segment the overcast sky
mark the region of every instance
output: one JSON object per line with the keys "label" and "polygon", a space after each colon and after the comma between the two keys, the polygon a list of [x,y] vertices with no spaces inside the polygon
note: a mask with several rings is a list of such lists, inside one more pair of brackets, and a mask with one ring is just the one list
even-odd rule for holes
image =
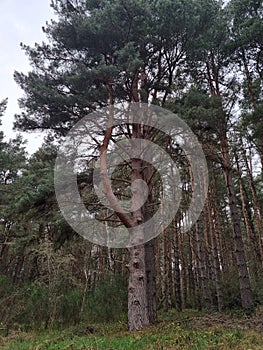
{"label": "overcast sky", "polygon": [[[14,114],[19,112],[17,99],[23,95],[23,92],[14,81],[13,76],[14,71],[27,72],[30,68],[27,58],[20,47],[20,41],[31,46],[36,42],[39,43],[45,40],[45,36],[41,29],[47,21],[55,17],[52,8],[50,8],[50,0],[0,0],[0,45],[1,49],[0,60],[0,75],[1,79],[0,90],[0,101],[8,96],[8,105],[7,110],[2,120],[2,124],[1,128],[8,139],[14,137],[18,132],[12,131],[14,118]],[[31,153],[41,145],[40,133],[23,133],[23,137],[28,140],[28,144],[27,148]]]}

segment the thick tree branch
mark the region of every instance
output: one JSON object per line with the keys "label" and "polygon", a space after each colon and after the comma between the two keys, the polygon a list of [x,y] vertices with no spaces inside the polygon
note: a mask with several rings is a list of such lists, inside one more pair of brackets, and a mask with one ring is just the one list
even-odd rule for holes
{"label": "thick tree branch", "polygon": [[103,187],[103,191],[107,198],[111,206],[123,224],[127,227],[132,227],[133,225],[132,221],[124,212],[123,214],[123,209],[119,203],[118,199],[116,197],[113,192],[110,180],[107,174],[107,151],[113,128],[113,120],[114,116],[113,105],[110,105],[110,117],[108,127],[105,133],[104,138],[102,145],[100,149],[100,171],[101,179]]}

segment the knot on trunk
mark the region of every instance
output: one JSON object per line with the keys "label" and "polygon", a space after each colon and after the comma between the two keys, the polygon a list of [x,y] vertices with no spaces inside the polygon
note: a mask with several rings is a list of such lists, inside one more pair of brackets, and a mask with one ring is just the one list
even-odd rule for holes
{"label": "knot on trunk", "polygon": [[133,267],[136,269],[140,268],[139,267],[139,260],[135,259],[133,263]]}

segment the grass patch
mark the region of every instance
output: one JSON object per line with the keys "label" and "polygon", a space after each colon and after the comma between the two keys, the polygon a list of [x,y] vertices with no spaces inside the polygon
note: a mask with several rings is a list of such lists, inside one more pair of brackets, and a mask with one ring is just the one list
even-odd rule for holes
{"label": "grass patch", "polygon": [[[160,315],[161,322],[156,325],[134,333],[127,332],[126,325],[121,323],[98,324],[94,325],[94,334],[88,334],[89,331],[83,324],[78,327],[73,327],[60,331],[55,331],[47,333],[15,333],[6,338],[1,338],[0,346],[1,350],[116,350],[136,350],[140,349],[151,350],[230,350],[262,350],[263,346],[263,334],[259,331],[243,328],[232,322],[232,327],[224,327],[216,322],[206,328],[197,326],[199,324],[195,320],[204,320],[208,316],[198,312],[189,310],[179,314],[172,310],[170,312]],[[214,319],[218,320],[219,315],[217,313]]]}

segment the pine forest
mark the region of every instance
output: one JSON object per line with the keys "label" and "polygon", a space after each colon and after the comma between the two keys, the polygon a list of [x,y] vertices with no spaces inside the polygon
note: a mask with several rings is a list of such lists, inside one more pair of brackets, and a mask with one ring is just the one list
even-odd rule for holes
{"label": "pine forest", "polygon": [[[13,79],[21,89],[19,104],[20,112],[14,116],[14,129],[18,132],[38,132],[45,134],[42,146],[32,154],[27,153],[25,135],[8,140],[3,129],[0,133],[0,346],[2,350],[87,349],[187,349],[193,350],[230,349],[263,349],[263,67],[263,2],[258,0],[50,0],[54,18],[42,28],[46,41],[30,46],[21,42],[21,48],[30,63],[30,72],[15,71]],[[78,164],[76,186],[81,200],[90,216],[98,221],[93,240],[80,235],[63,215],[54,186],[54,171],[60,147],[73,127],[87,116],[97,115],[106,108],[109,113],[103,125],[99,116],[91,118],[93,124],[87,127],[85,153]],[[116,109],[120,106],[142,105],[159,109],[157,125],[168,114],[172,125],[187,125],[203,154],[207,169],[207,176],[201,160],[193,161],[201,170],[197,178],[191,156],[185,150],[192,141],[182,134],[177,141],[157,127],[133,121],[119,125],[112,123]],[[107,176],[110,151],[120,142],[130,142],[135,153],[138,148],[138,138],[159,147],[159,167],[153,164],[136,156],[125,159]],[[121,246],[118,236],[112,245],[98,240],[109,231],[129,233],[131,245]],[[173,163],[177,170],[173,175],[180,183],[162,184],[164,155],[171,173]],[[9,96],[1,96],[0,117],[5,116]],[[154,216],[158,218],[159,235],[147,223]],[[101,180],[103,201],[94,188],[95,177]],[[34,343],[32,332],[54,337]],[[194,204],[194,194],[198,187],[204,196],[203,201]],[[169,222],[165,224],[173,206],[178,209]],[[119,203],[130,203],[132,210],[122,210]],[[196,210],[193,222],[187,216]],[[143,240],[145,229],[150,237]],[[67,191],[66,184],[62,182],[62,189]]]}

